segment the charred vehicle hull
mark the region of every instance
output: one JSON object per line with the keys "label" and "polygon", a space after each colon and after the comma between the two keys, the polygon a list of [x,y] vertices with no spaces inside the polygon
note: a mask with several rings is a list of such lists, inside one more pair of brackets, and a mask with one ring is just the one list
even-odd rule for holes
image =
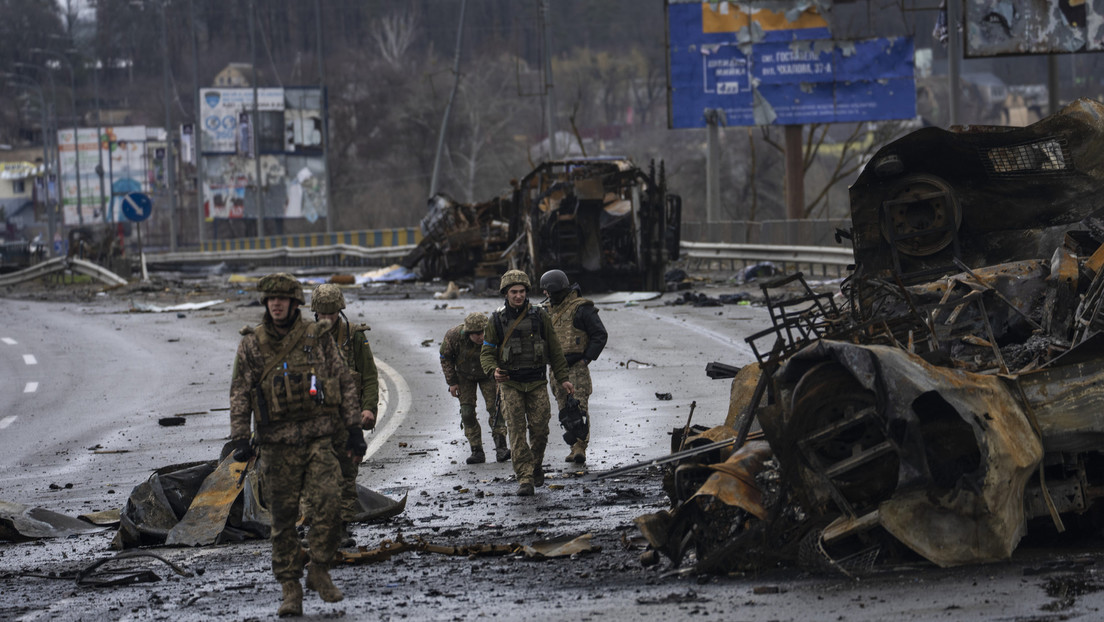
{"label": "charred vehicle hull", "polygon": [[624,158],[595,158],[546,162],[517,182],[511,192],[481,204],[461,204],[441,194],[430,199],[430,212],[422,221],[423,242],[402,262],[408,267],[418,269],[425,278],[495,278],[506,269],[518,268],[536,276],[551,268],[561,269],[590,290],[616,288],[662,291],[667,262],[678,258],[681,211],[680,197],[668,193],[662,169],[645,172]]}
{"label": "charred vehicle hull", "polygon": [[[884,148],[851,189],[856,268],[837,293],[814,292],[799,274],[761,285],[774,326],[748,339],[759,360],[734,378],[732,409],[725,427],[737,438],[728,451],[704,461],[711,473],[697,490],[673,489],[673,510],[639,520],[646,537],[677,564],[693,545],[699,572],[748,569],[783,560],[854,574],[887,557],[919,556],[942,567],[1007,559],[1032,528],[1053,534],[1074,526],[1099,530],[1096,510],[1104,493],[1104,333],[1104,246],[1095,219],[1101,205],[1104,161],[1092,147],[1104,139],[1104,105],[1081,100],[1030,128],[951,133],[922,130]],[[1009,150],[1038,155],[1017,180],[990,174],[978,162]],[[743,444],[753,421],[759,422],[766,445]],[[899,183],[915,169],[925,180]],[[734,479],[750,491],[736,488],[719,480]]]}

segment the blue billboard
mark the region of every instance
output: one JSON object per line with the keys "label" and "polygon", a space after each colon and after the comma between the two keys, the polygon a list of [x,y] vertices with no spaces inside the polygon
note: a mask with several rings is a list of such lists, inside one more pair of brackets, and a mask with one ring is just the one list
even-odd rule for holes
{"label": "blue billboard", "polygon": [[831,40],[826,23],[812,8],[797,15],[741,7],[739,2],[683,2],[668,0],[667,11],[669,35],[669,126],[675,129],[705,127],[707,109],[723,110],[727,126],[776,125],[904,119],[915,118],[914,44],[910,37],[841,41]]}

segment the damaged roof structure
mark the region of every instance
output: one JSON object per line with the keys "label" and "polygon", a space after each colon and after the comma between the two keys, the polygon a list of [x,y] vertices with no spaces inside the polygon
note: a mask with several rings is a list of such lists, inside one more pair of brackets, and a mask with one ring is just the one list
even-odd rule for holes
{"label": "damaged roof structure", "polygon": [[646,173],[625,157],[597,157],[545,162],[529,173],[507,193],[482,203],[462,204],[441,193],[429,198],[429,211],[420,224],[424,240],[402,260],[403,267],[417,268],[423,278],[447,278],[472,277],[495,280],[507,269],[521,269],[534,276],[556,267],[591,289],[604,290],[616,282],[618,288],[663,292],[667,262],[678,258],[681,215],[681,198],[668,192],[662,162],[657,174],[654,163]]}
{"label": "damaged roof structure", "polygon": [[1083,522],[1101,496],[1104,428],[1104,231],[1097,216],[1104,204],[1104,104],[1082,98],[1034,125],[1022,128],[974,127],[919,130],[882,148],[850,188],[855,269],[836,292],[816,292],[797,274],[761,284],[773,326],[748,338],[758,360],[735,373],[726,424],[678,440],[687,457],[672,461],[665,483],[673,509],[639,517],[636,522],[653,547],[677,565],[693,550],[696,572],[724,572],[791,563],[852,574],[868,570],[880,560],[920,557],[943,567],[1008,559],[1029,529],[1052,533]]}

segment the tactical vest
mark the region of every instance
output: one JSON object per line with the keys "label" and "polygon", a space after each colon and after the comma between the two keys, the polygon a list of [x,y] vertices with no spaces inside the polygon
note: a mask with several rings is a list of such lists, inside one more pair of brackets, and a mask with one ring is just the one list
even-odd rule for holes
{"label": "tactical vest", "polygon": [[[317,323],[301,320],[281,340],[274,340],[262,325],[255,330],[265,366],[269,371],[260,380],[260,389],[264,394],[269,422],[274,425],[289,422],[303,421],[318,417],[333,417],[337,415],[342,399],[339,379],[325,376],[317,346],[318,337],[321,330]],[[284,349],[290,339],[296,343],[281,362],[271,363]]]}
{"label": "tactical vest", "polygon": [[577,296],[570,300],[563,302],[550,313],[554,330],[559,340],[564,354],[582,354],[588,344],[588,336],[586,332],[575,327],[574,320],[577,309],[584,305],[594,303],[581,297]]}
{"label": "tactical vest", "polygon": [[[501,367],[509,372],[518,370],[539,368],[543,370],[548,360],[543,337],[540,309],[530,304],[523,318],[514,329],[508,341],[499,345],[499,360]],[[504,308],[494,312],[494,319],[500,340],[513,322],[504,317]]]}
{"label": "tactical vest", "polygon": [[455,367],[458,374],[467,379],[480,380],[487,377],[482,368],[480,360],[481,346],[472,342],[468,336],[462,330],[459,331],[458,342],[455,349],[456,353]]}

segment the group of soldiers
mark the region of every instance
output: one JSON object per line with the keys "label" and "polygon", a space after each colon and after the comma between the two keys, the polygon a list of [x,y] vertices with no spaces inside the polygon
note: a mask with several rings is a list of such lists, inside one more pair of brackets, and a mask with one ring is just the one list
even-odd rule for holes
{"label": "group of soldiers", "polygon": [[[235,360],[230,392],[231,448],[235,461],[256,460],[263,496],[272,518],[272,569],[283,590],[279,616],[302,616],[303,587],[301,581],[306,567],[306,586],[327,602],[339,602],[344,596],[328,576],[347,526],[361,510],[356,490],[356,474],[367,447],[362,433],[375,427],[379,397],[378,372],[362,325],[353,325],[344,314],[345,300],[338,285],[320,284],[312,295],[313,322],[299,310],[306,302],[301,284],[291,274],[277,273],[259,279],[258,288],[265,313],[261,324],[243,329]],[[531,283],[527,273],[509,269],[499,281],[505,304],[489,316],[474,312],[446,334],[440,350],[442,368],[451,395],[459,400],[462,428],[471,448],[468,464],[486,462],[477,410],[477,390],[484,395],[497,462],[512,461],[520,496],[531,496],[544,482],[543,460],[548,441],[551,410],[547,385],[551,385],[558,407],[588,411],[591,380],[588,366],[603,350],[608,336],[595,308],[559,269],[546,272],[539,282],[549,301],[548,308],[529,302]],[[573,436],[568,462],[584,464],[589,440],[589,428]],[[306,550],[302,547],[296,527],[301,512],[310,523]],[[554,380],[547,379],[550,366]]]}

